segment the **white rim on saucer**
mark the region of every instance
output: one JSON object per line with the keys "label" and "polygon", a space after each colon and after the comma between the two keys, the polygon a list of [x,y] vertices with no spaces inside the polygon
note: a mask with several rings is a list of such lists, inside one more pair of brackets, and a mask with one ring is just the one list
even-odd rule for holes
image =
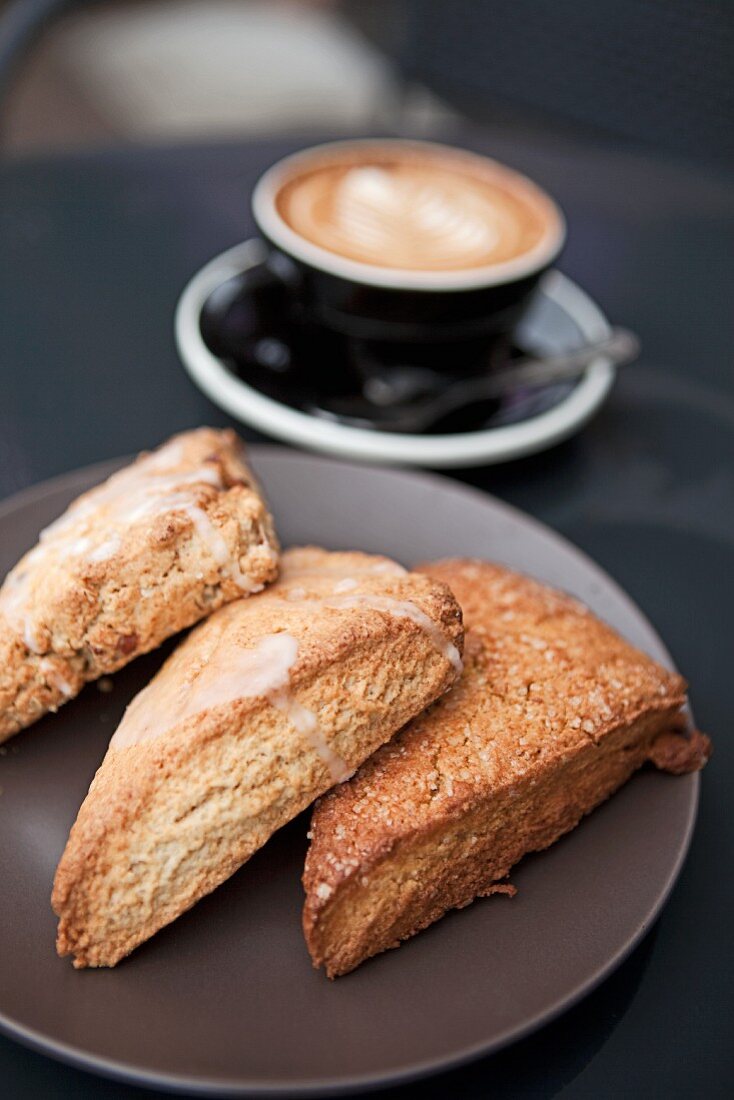
{"label": "white rim on saucer", "polygon": [[[362,429],[318,418],[277,402],[236,377],[207,347],[200,332],[200,316],[204,303],[216,287],[264,259],[267,247],[258,239],[248,240],[230,249],[206,264],[188,283],[179,300],[175,315],[175,339],[184,367],[194,382],[215,404],[240,420],[275,438],[304,448],[360,461],[445,468],[497,463],[544,450],[579,430],[605,401],[615,378],[615,368],[603,355],[594,360],[567,398],[549,410],[520,423],[470,432],[427,436]],[[600,340],[611,334],[609,324],[597,305],[573,282],[556,270],[543,277],[543,292],[571,316],[588,342]]]}

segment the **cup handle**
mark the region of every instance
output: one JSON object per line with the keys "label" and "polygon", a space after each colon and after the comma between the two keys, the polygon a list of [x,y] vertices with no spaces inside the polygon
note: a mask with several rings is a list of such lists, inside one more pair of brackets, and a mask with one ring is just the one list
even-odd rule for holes
{"label": "cup handle", "polygon": [[209,348],[216,356],[235,358],[241,353],[244,342],[267,329],[270,324],[280,328],[290,308],[290,304],[299,284],[298,270],[289,258],[276,250],[270,248],[261,260],[222,282],[210,293],[201,310],[200,323],[202,337]]}

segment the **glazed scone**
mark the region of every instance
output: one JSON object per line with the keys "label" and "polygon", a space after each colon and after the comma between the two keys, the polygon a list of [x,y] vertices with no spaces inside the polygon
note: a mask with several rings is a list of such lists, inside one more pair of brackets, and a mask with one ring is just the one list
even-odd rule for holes
{"label": "glazed scone", "polygon": [[452,909],[494,892],[514,893],[505,876],[524,854],[547,847],[623,784],[646,760],[677,773],[703,765],[710,747],[702,734],[684,735],[680,712],[685,700],[685,683],[631,646],[575,600],[507,569],[476,561],[448,560],[422,569],[450,586],[463,608],[466,631],[464,675],[454,689],[375,754],[350,781],[324,797],[314,811],[305,873],[304,931],[313,962],[334,977],[410,937]]}
{"label": "glazed scone", "polygon": [[278,548],[271,517],[245,457],[244,447],[234,432],[203,428],[178,435],[78,498],[60,518],[42,532],[38,544],[19,561],[0,588],[0,742],[77,695],[85,683],[118,669],[231,600],[261,589],[277,575]]}
{"label": "glazed scone", "polygon": [[459,606],[444,584],[409,572],[385,558],[301,548],[283,554],[280,581],[261,594],[226,606],[193,631],[128,708],[79,813],[57,871],[52,901],[59,918],[58,953],[74,955],[74,966],[111,966],[230,876],[278,829],[335,783],[345,779],[379,746],[453,684],[459,675],[463,633]]}

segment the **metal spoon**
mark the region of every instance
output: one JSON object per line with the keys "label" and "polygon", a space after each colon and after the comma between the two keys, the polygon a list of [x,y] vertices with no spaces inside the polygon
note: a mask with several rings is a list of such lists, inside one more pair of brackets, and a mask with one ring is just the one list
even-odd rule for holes
{"label": "metal spoon", "polygon": [[391,407],[377,407],[362,399],[343,400],[330,409],[312,408],[313,413],[329,420],[350,420],[388,431],[412,433],[424,432],[453,412],[479,401],[498,398],[518,389],[536,388],[579,377],[596,358],[603,358],[619,367],[637,358],[640,348],[639,340],[631,331],[621,328],[613,328],[608,336],[601,340],[567,352],[542,358],[526,358],[517,360],[510,366],[451,384],[440,393]]}

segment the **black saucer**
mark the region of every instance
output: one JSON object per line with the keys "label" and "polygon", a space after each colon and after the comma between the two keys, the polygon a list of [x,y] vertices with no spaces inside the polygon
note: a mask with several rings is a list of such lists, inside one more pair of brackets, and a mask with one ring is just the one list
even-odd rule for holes
{"label": "black saucer", "polygon": [[[486,338],[449,344],[400,344],[357,339],[314,324],[294,310],[286,286],[260,269],[231,277],[210,293],[200,313],[200,329],[203,342],[231,373],[262,394],[296,410],[350,427],[384,429],[383,410],[409,407],[412,400],[437,394],[459,378],[477,376],[506,365],[522,355],[555,353],[585,343],[584,335],[569,313],[541,288],[512,338],[489,342]],[[530,389],[520,389],[500,399],[482,401],[448,415],[431,428],[433,434],[468,432],[520,423],[546,412],[564,401],[578,384],[579,380]]]}

